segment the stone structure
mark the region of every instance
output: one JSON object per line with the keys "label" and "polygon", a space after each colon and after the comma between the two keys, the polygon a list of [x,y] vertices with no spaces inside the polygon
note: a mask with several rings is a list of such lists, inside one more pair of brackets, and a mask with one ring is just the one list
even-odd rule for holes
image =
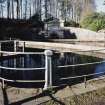
{"label": "stone structure", "polygon": [[66,29],[70,30],[70,33],[75,35],[76,37],[76,39],[81,40],[85,40],[83,41],[88,40],[105,40],[105,33],[100,33],[93,31],[81,28],[69,27],[64,27],[61,29]]}

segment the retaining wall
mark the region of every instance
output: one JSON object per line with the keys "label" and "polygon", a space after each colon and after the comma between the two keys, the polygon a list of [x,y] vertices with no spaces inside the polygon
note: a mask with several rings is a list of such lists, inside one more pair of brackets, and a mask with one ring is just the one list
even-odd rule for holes
{"label": "retaining wall", "polygon": [[89,30],[81,28],[69,27],[63,27],[63,29],[69,29],[71,33],[74,33],[75,34],[77,39],[80,40],[105,40],[105,33],[101,33]]}

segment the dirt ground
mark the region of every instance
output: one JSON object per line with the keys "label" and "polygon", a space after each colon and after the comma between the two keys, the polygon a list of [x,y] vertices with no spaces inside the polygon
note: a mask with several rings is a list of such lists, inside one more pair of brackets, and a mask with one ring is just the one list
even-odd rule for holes
{"label": "dirt ground", "polygon": [[[105,105],[105,78],[102,78],[99,80],[88,81],[86,85],[86,89],[84,83],[78,84],[71,86],[64,86],[54,89],[55,90],[44,91],[41,89],[33,89],[19,88],[8,86],[5,87],[5,89],[2,89],[0,86],[0,105]],[[1,83],[0,85],[1,87]]]}

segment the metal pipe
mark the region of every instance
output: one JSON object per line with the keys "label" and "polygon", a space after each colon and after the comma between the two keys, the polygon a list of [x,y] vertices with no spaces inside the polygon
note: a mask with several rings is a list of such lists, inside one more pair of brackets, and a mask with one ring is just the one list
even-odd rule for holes
{"label": "metal pipe", "polygon": [[52,87],[52,56],[53,54],[51,50],[45,50],[45,81],[44,90],[48,90],[47,89]]}

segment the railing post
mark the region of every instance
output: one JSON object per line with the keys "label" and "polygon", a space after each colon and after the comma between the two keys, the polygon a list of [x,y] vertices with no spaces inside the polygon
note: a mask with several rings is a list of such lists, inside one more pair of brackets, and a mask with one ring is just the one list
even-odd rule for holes
{"label": "railing post", "polygon": [[[23,52],[25,52],[25,42],[23,42],[22,51]],[[24,55],[22,61],[22,65],[24,68]]]}
{"label": "railing post", "polygon": [[84,80],[85,88],[87,87],[87,81],[86,76],[84,76]]}
{"label": "railing post", "polygon": [[23,44],[22,51],[25,52],[25,42],[23,42]]}
{"label": "railing post", "polygon": [[4,79],[2,79],[2,87],[4,90],[5,86]]}
{"label": "railing post", "polygon": [[[0,42],[0,52],[2,49],[1,43]],[[0,56],[2,56],[2,53],[0,53]]]}
{"label": "railing post", "polygon": [[44,90],[46,90],[51,87],[52,87],[52,58],[53,52],[50,50],[45,50],[45,81]]}
{"label": "railing post", "polygon": [[[0,42],[0,51],[1,51],[2,51],[2,47]],[[1,56],[2,58],[2,53],[0,52],[0,58]],[[0,73],[1,75],[1,71],[2,71],[0,68]],[[2,60],[0,64],[1,66],[2,62]]]}
{"label": "railing post", "polygon": [[12,39],[10,36],[9,40],[11,41]]}
{"label": "railing post", "polygon": [[[25,64],[25,56],[23,56],[22,59],[22,65],[23,69],[25,66],[24,62]],[[25,52],[25,42],[23,42],[22,51],[23,52]],[[25,74],[24,70],[22,71],[23,75],[23,79],[25,79]]]}
{"label": "railing post", "polygon": [[[14,52],[17,52],[17,41],[15,39],[14,44]],[[14,69],[16,66],[16,58],[14,58]]]}
{"label": "railing post", "polygon": [[17,41],[14,41],[14,52],[18,51],[17,50]]}
{"label": "railing post", "polygon": [[0,43],[0,52],[1,50],[1,41]]}

